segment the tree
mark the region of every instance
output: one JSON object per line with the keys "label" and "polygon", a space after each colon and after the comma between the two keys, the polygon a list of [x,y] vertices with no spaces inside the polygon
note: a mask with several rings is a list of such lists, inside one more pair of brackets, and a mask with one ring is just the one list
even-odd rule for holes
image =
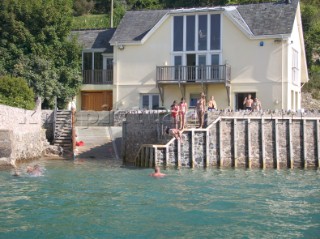
{"label": "tree", "polygon": [[35,99],[33,90],[30,88],[25,80],[21,78],[18,78],[6,76],[4,77],[0,77],[0,104],[3,104],[11,106],[16,107],[22,108],[30,110],[34,109],[35,105]]}
{"label": "tree", "polygon": [[76,40],[70,37],[73,0],[2,0],[0,4],[0,75],[8,74],[14,76],[25,78],[29,85],[34,90],[35,94],[47,99],[52,106],[53,100],[56,96],[62,106],[77,93],[81,84],[81,49]]}

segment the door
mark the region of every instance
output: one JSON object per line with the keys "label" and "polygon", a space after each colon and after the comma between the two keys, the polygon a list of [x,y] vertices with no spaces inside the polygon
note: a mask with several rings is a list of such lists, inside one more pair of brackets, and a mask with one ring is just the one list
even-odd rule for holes
{"label": "door", "polygon": [[81,110],[91,110],[93,111],[112,110],[112,91],[100,91],[84,92],[85,91],[81,92]]}
{"label": "door", "polygon": [[196,59],[196,55],[194,54],[187,54],[187,81],[191,81],[191,82],[195,81],[195,77],[196,77],[195,73]]}

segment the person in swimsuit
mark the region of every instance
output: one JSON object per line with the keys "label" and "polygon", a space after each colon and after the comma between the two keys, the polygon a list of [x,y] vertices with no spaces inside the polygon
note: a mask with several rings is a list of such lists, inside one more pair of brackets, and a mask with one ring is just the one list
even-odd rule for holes
{"label": "person in swimsuit", "polygon": [[171,115],[173,119],[173,123],[175,128],[178,128],[178,121],[179,113],[178,115],[179,109],[179,107],[176,101],[177,100],[174,100],[172,105],[171,106]]}
{"label": "person in swimsuit", "polygon": [[196,107],[198,119],[199,121],[199,127],[197,128],[203,128],[204,126],[204,116],[206,105],[205,95],[206,94],[202,93],[201,92],[200,99],[198,99]]}
{"label": "person in swimsuit", "polygon": [[217,109],[217,104],[214,98],[214,96],[211,96],[211,97],[208,103],[208,111],[212,111],[216,109]]}
{"label": "person in swimsuit", "polygon": [[261,103],[258,98],[255,98],[252,104],[252,110],[255,111],[259,111],[263,108],[261,108]]}
{"label": "person in swimsuit", "polygon": [[180,130],[183,130],[185,126],[185,117],[188,107],[187,102],[186,104],[185,97],[184,99],[182,96],[181,101],[179,105],[179,109],[180,123]]}
{"label": "person in swimsuit", "polygon": [[248,94],[247,98],[246,96],[243,102],[243,104],[245,107],[245,109],[251,111],[252,109],[252,105],[253,101],[251,97],[251,94]]}
{"label": "person in swimsuit", "polygon": [[155,170],[154,173],[149,174],[149,176],[151,176],[157,178],[158,178],[166,176],[167,175],[160,172],[160,169],[157,165],[154,170]]}

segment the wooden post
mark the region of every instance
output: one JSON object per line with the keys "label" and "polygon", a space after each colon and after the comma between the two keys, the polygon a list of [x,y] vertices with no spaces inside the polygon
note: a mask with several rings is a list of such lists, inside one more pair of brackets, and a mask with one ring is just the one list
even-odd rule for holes
{"label": "wooden post", "polygon": [[263,117],[261,120],[261,150],[262,164],[262,168],[264,169],[266,168],[266,164],[265,149],[265,136],[264,129],[265,121]]}
{"label": "wooden post", "polygon": [[292,136],[292,119],[289,119],[289,127],[288,125],[289,129],[288,127],[289,135],[289,160],[290,162],[288,166],[289,168],[293,169],[294,165],[293,160],[293,151]]}
{"label": "wooden post", "polygon": [[209,131],[210,130],[206,129],[206,153],[205,162],[205,166],[206,168],[209,167],[209,151],[210,153],[209,149],[210,145],[209,135],[210,137]]}
{"label": "wooden post", "polygon": [[151,149],[149,161],[149,167],[152,168],[153,168],[154,164],[153,159],[154,161],[154,155],[155,157],[154,153],[156,150],[156,148],[155,147],[151,148]]}
{"label": "wooden post", "polygon": [[154,167],[158,166],[158,149],[156,146],[155,150],[154,154],[155,152],[154,159]]}
{"label": "wooden post", "polygon": [[149,146],[145,148],[146,152],[145,158],[145,162],[144,166],[147,167],[148,167],[149,159],[150,155],[150,151],[151,147],[149,147]]}
{"label": "wooden post", "polygon": [[274,165],[278,170],[279,168],[279,152],[278,137],[279,139],[278,134],[278,119],[276,118],[274,122],[274,127],[275,131],[274,134],[275,134],[274,138],[275,144],[274,143],[275,151],[275,161]]}
{"label": "wooden post", "polygon": [[302,131],[303,135],[302,139],[303,141],[303,164],[304,168],[307,168],[307,154],[306,139],[306,119],[303,119],[303,133]]}
{"label": "wooden post", "polygon": [[170,146],[166,145],[165,160],[164,159],[165,166],[168,166],[169,152],[169,147]]}
{"label": "wooden post", "polygon": [[316,123],[316,131],[317,147],[317,165],[319,169],[320,167],[320,142],[319,127],[319,121],[317,118]]}
{"label": "wooden post", "polygon": [[251,139],[250,124],[250,119],[248,119],[247,122],[247,148],[248,150],[247,155],[248,153],[247,158],[247,167],[250,168],[251,168]]}
{"label": "wooden post", "polygon": [[190,138],[191,142],[191,168],[194,168],[194,159],[195,161],[194,156],[194,131],[192,128],[191,133],[191,140]]}
{"label": "wooden post", "polygon": [[238,158],[237,151],[237,120],[238,119],[234,118],[233,123],[233,148],[234,160],[233,165],[236,169],[237,165]]}
{"label": "wooden post", "polygon": [[144,166],[145,154],[145,147],[142,147],[141,150],[141,156],[140,167],[143,167]]}
{"label": "wooden post", "polygon": [[223,167],[223,157],[222,153],[223,155],[222,146],[222,120],[220,120],[219,123],[219,166],[222,167]]}
{"label": "wooden post", "polygon": [[178,140],[177,145],[177,166],[180,167],[181,165],[181,142],[182,141]]}

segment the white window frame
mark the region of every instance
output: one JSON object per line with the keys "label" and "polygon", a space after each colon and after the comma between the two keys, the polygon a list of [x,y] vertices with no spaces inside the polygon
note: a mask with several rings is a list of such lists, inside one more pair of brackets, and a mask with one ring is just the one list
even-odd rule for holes
{"label": "white window frame", "polygon": [[[160,95],[156,93],[143,93],[141,94],[140,95],[140,109],[145,109],[152,110],[153,102],[153,96],[158,96],[159,107],[161,107],[161,104]],[[149,104],[148,108],[144,108],[143,105],[143,98],[144,96],[148,96],[149,98]]]}

